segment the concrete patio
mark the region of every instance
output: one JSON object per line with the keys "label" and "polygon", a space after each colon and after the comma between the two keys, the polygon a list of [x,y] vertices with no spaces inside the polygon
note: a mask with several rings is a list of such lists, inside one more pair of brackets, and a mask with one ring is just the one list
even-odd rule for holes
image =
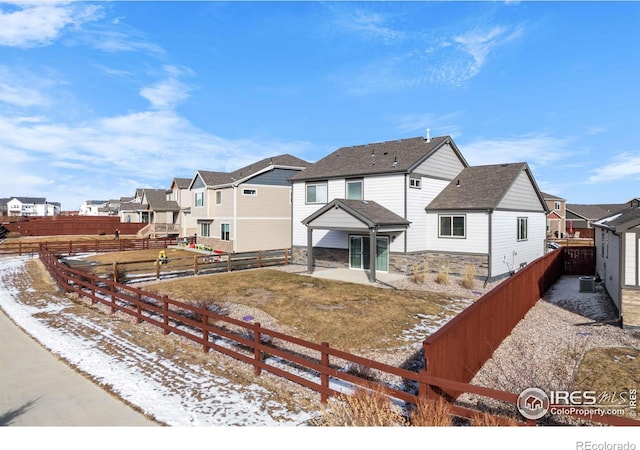
{"label": "concrete patio", "polygon": [[[369,276],[369,271],[342,268],[322,269],[318,269],[316,268],[312,274],[306,274],[314,277],[346,282],[370,285]],[[383,284],[401,280],[405,278],[405,275],[396,273],[389,273],[377,271],[376,274],[376,278],[378,282]]]}

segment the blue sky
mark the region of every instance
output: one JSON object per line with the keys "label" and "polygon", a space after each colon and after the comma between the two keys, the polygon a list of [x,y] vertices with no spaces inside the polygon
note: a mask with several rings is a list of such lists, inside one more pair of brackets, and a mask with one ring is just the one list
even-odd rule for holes
{"label": "blue sky", "polygon": [[191,2],[44,2],[0,3],[0,196],[43,196],[62,203],[63,209],[77,209],[83,200],[116,198],[133,195],[137,187],[168,188],[174,177],[191,178],[197,170],[230,171],[267,156],[289,153],[313,162],[339,147],[419,136],[429,127],[432,136],[451,135],[470,165],[525,161],[530,165],[541,190],[565,198],[570,203],[622,203],[640,194],[640,2]]}

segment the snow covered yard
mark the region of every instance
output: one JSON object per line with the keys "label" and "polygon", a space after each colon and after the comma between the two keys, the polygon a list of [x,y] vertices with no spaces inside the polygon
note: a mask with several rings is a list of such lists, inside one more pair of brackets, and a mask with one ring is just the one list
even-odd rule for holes
{"label": "snow covered yard", "polygon": [[171,426],[294,426],[302,424],[319,412],[316,404],[303,398],[301,402],[283,400],[272,391],[227,367],[223,361],[211,354],[199,360],[198,349],[191,352],[177,349],[175,354],[166,354],[165,347],[158,345],[156,350],[139,344],[143,338],[157,340],[165,338],[156,331],[148,331],[144,325],[129,326],[128,320],[121,315],[106,315],[84,306],[78,306],[68,298],[53,291],[36,295],[26,271],[30,258],[26,257],[0,258],[0,306],[9,317],[53,353],[156,421]]}

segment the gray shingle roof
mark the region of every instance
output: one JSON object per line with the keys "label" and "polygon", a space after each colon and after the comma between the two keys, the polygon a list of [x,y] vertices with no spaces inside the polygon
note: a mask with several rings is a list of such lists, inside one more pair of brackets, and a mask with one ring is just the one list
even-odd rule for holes
{"label": "gray shingle roof", "polygon": [[237,181],[257,173],[271,166],[304,168],[312,165],[312,164],[294,156],[287,154],[264,158],[264,159],[243,167],[232,172],[205,171],[201,170],[197,172],[207,186],[218,186],[227,184],[231,184]]}
{"label": "gray shingle roof", "polygon": [[45,204],[46,202],[46,198],[32,197],[11,197],[9,201],[13,199],[18,199],[21,203],[26,204]]}
{"label": "gray shingle roof", "polygon": [[596,222],[594,222],[594,226],[598,226],[598,225],[618,231],[623,231],[631,227],[637,226],[640,222],[640,205],[636,202],[629,206],[608,216],[602,218]]}
{"label": "gray shingle roof", "polygon": [[[349,177],[385,173],[405,173],[421,162],[432,152],[448,141],[456,148],[449,136],[433,137],[428,141],[422,137],[413,138],[340,148],[291,178],[291,181],[296,181],[337,177]],[[464,161],[462,155],[458,153],[460,158]]]}
{"label": "gray shingle roof", "polygon": [[410,222],[402,217],[374,201],[369,201],[345,199],[335,199],[302,221],[305,225],[323,214],[327,211],[337,207],[341,208],[365,223],[370,227],[379,226],[392,226],[394,225],[407,226]]}
{"label": "gray shingle roof", "polygon": [[190,184],[192,180],[191,178],[174,178],[172,184],[175,183],[178,188],[183,189],[188,189]]}
{"label": "gray shingle roof", "polygon": [[626,207],[626,204],[567,204],[566,207],[567,211],[588,220],[596,220],[607,216]]}
{"label": "gray shingle roof", "polygon": [[144,189],[144,194],[148,204],[150,208],[156,211],[179,211],[179,207],[176,201],[171,200],[171,201],[166,200],[166,191],[163,189]]}
{"label": "gray shingle roof", "polygon": [[545,200],[565,200],[564,198],[553,195],[545,192],[541,192],[542,195]]}
{"label": "gray shingle roof", "polygon": [[477,166],[464,168],[459,175],[427,206],[427,210],[465,209],[469,210],[488,209],[495,209],[521,172],[528,167],[526,163],[511,163],[507,164]]}

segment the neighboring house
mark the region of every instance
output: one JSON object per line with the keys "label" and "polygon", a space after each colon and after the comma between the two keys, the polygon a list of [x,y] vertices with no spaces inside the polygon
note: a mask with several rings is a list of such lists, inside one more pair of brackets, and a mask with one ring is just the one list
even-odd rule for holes
{"label": "neighboring house", "polygon": [[425,266],[434,271],[446,266],[453,273],[461,273],[465,266],[474,265],[479,276],[496,278],[514,271],[544,253],[546,207],[541,194],[526,163],[489,166],[470,167],[451,138],[445,136],[430,138],[421,137],[350,147],[340,148],[293,178],[293,262],[307,264],[311,273],[315,266],[340,267],[369,271],[369,279],[374,282],[376,270],[408,273]]}
{"label": "neighboring house", "polygon": [[197,241],[223,251],[238,252],[291,248],[291,186],[288,180],[311,164],[291,155],[286,154],[264,159],[230,173],[226,172],[198,171],[191,181],[190,186],[193,202],[190,211],[190,223],[195,223],[197,228]]}
{"label": "neighboring house", "polygon": [[566,199],[543,192],[542,194],[549,211],[546,222],[547,238],[564,238],[567,232],[566,207]]}
{"label": "neighboring house", "polygon": [[0,198],[0,217],[3,216],[7,216],[8,214],[8,208],[7,204],[9,200],[12,200],[9,198]]}
{"label": "neighboring house", "polygon": [[21,197],[12,197],[7,203],[7,215],[12,216],[49,216],[60,215],[60,203],[52,202],[47,202],[45,198]]}
{"label": "neighboring house", "polygon": [[606,289],[618,310],[623,327],[640,328],[640,200],[635,199],[628,202],[627,207],[597,221],[592,224],[595,229],[596,263],[596,273],[603,281]]}
{"label": "neighboring house", "polygon": [[197,235],[197,223],[193,219],[191,213],[191,209],[193,205],[193,197],[189,189],[192,179],[190,178],[174,178],[168,191],[167,192],[167,200],[171,200],[177,203],[179,208],[179,212],[176,223],[179,229],[179,235],[184,237]]}
{"label": "neighboring house", "polygon": [[628,205],[626,204],[566,204],[566,210],[567,212],[566,217],[567,221],[571,223],[574,228],[592,228],[592,223],[617,211],[624,208]]}
{"label": "neighboring house", "polygon": [[180,209],[176,201],[168,199],[167,189],[159,189],[141,188],[136,190],[136,194],[131,202],[120,202],[120,214],[121,222],[134,223],[147,223],[148,225],[141,229],[137,234],[141,237],[179,236],[179,227],[177,223]]}
{"label": "neighboring house", "polygon": [[104,208],[106,208],[108,203],[106,200],[85,200],[79,209],[79,215],[93,216],[97,216],[106,215]]}

